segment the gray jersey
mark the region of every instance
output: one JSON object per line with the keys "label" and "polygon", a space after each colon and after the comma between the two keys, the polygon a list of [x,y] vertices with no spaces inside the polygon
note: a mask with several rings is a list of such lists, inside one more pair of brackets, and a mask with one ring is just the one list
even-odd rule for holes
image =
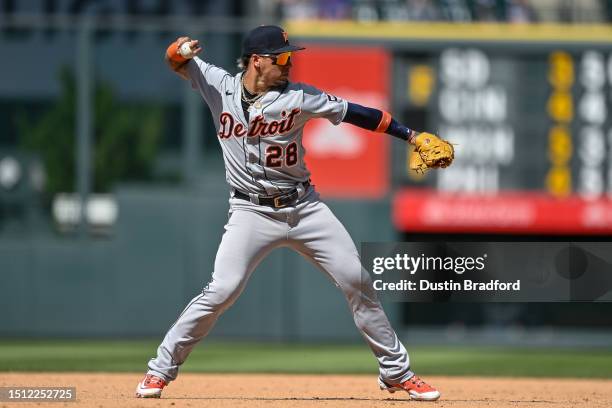
{"label": "gray jersey", "polygon": [[242,192],[263,195],[274,195],[295,188],[297,183],[308,181],[310,174],[304,162],[305,149],[302,144],[303,127],[308,120],[314,118],[325,118],[335,125],[339,124],[344,117],[348,106],[347,102],[337,97],[325,93],[309,85],[289,82],[283,89],[270,90],[256,103],[249,108],[250,119],[248,123],[243,112],[241,101],[242,91],[242,72],[234,76],[223,70],[196,57],[186,65],[193,87],[198,90],[210,108],[225,162],[226,178],[230,186]]}

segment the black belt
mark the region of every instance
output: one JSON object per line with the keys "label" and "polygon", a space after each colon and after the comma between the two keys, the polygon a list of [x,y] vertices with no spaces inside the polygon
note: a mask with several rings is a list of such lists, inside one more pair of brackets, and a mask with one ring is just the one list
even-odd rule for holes
{"label": "black belt", "polygon": [[[294,189],[290,191],[280,195],[268,197],[259,196],[258,199],[259,205],[263,205],[268,206],[275,208],[282,208],[287,206],[297,200],[299,195],[298,189],[294,187]],[[234,192],[234,197],[237,198],[249,201],[252,201],[249,195],[235,189]],[[302,183],[306,191],[310,186],[310,182],[306,181],[307,182]]]}

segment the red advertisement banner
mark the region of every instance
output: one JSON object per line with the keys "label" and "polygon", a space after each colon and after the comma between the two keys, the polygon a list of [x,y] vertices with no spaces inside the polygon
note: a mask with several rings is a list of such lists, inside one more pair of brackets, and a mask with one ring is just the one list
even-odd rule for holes
{"label": "red advertisement banner", "polygon": [[563,199],[558,199],[543,193],[533,192],[503,192],[492,195],[479,195],[445,194],[430,190],[412,189],[405,189],[396,194],[393,201],[393,222],[398,230],[409,232],[458,233],[496,233],[580,235],[599,235],[612,234],[612,200],[605,198],[594,200],[586,200],[576,196]]}
{"label": "red advertisement banner", "polygon": [[[345,198],[381,198],[389,191],[389,167],[388,136],[367,131],[349,124],[332,125],[329,121],[322,119],[311,121],[305,128],[303,143],[307,153],[305,159],[312,174],[312,180],[324,197]],[[384,110],[388,110],[389,102],[388,86],[390,71],[390,57],[387,51],[377,48],[346,48],[313,46],[307,45],[305,51],[295,53],[293,57],[292,81],[309,83],[330,94],[351,102]]]}

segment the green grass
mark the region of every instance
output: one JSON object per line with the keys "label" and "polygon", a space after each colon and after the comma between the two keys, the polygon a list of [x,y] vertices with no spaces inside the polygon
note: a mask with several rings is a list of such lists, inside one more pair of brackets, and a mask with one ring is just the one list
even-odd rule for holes
{"label": "green grass", "polygon": [[[423,375],[460,375],[612,378],[612,349],[591,351],[564,349],[521,349],[470,347],[411,347],[410,352],[413,369]],[[183,367],[182,372],[217,372],[307,373],[328,374],[337,373],[376,374],[377,365],[369,350],[363,345],[317,345],[262,343],[230,343],[206,342],[198,346]],[[147,361],[155,354],[157,343],[152,341],[128,340],[124,341],[58,340],[43,341],[25,340],[1,340],[0,345],[0,371],[77,371],[138,372],[145,370]]]}

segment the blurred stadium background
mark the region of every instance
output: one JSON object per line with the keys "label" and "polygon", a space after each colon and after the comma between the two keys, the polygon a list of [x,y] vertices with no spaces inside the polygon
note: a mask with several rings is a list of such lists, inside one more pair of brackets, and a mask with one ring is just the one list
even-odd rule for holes
{"label": "blurred stadium background", "polygon": [[[27,366],[20,357],[45,344],[56,359],[79,354],[75,343],[57,343],[57,339],[155,339],[141,343],[90,343],[108,352],[133,347],[144,362],[182,308],[208,281],[226,218],[228,193],[222,161],[208,108],[193,91],[166,68],[162,58],[167,44],[183,33],[202,40],[206,59],[235,73],[243,33],[261,23],[282,24],[293,40],[309,48],[295,57],[293,77],[355,102],[388,109],[410,127],[434,131],[458,144],[456,164],[446,170],[418,178],[407,171],[407,145],[344,125],[334,129],[323,122],[311,124],[304,141],[315,184],[357,242],[419,239],[528,240],[610,240],[612,233],[612,73],[612,0],[286,0],[136,1],[0,0],[0,246],[0,347],[5,349],[3,369],[34,369],[45,361],[39,354]],[[608,302],[591,303],[477,304],[387,304],[386,309],[407,347],[428,347],[431,363],[446,358],[441,350],[449,346],[491,346],[507,356],[497,368],[517,359],[508,348],[540,347],[609,348],[612,344],[612,308]],[[241,298],[220,320],[210,337],[225,360],[223,341],[232,340],[301,344],[320,343],[361,344],[341,294],[316,270],[290,251],[278,250],[261,264]],[[473,361],[481,351],[460,350],[465,359]],[[563,352],[549,358],[550,374]],[[447,365],[445,373],[466,373]],[[598,354],[589,367],[604,361]],[[604,367],[598,375],[611,376]]]}

